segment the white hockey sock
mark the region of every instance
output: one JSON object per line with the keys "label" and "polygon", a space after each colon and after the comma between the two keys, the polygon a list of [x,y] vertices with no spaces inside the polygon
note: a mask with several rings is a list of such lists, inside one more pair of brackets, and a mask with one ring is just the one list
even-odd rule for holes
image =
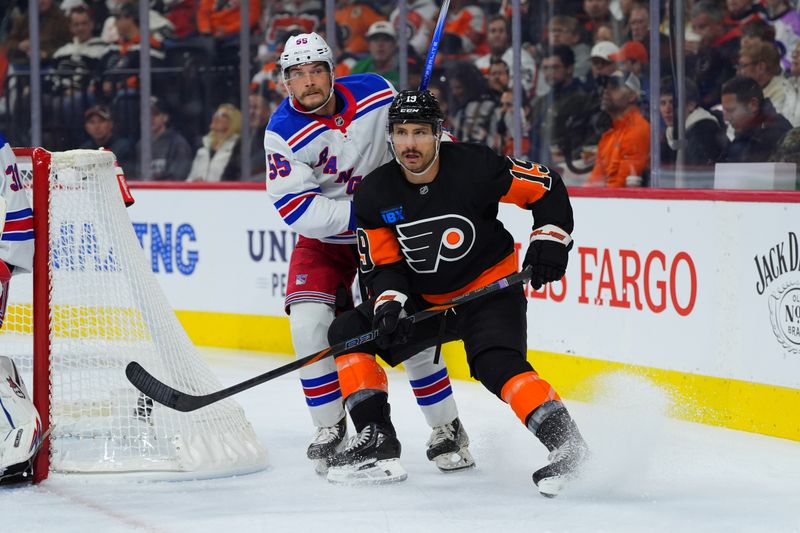
{"label": "white hockey sock", "polygon": [[[343,418],[345,414],[335,361],[331,356],[299,370],[301,382],[314,426],[321,427],[333,426]],[[304,357],[328,347],[327,331],[334,317],[333,308],[327,304],[312,302],[301,302],[290,305],[290,323],[293,343],[296,357]]]}
{"label": "white hockey sock", "polygon": [[435,427],[450,423],[459,416],[452,392],[449,375],[443,357],[437,365],[433,363],[435,347],[431,347],[417,354],[403,363],[417,401],[430,427]]}

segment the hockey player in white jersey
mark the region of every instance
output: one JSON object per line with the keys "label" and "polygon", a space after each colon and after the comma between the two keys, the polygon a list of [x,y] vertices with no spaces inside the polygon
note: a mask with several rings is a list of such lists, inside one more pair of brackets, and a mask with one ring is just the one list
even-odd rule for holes
{"label": "hockey player in white jersey", "polygon": [[[289,315],[293,344],[298,358],[328,347],[327,332],[335,314],[352,306],[350,291],[357,269],[355,222],[352,205],[353,192],[365,175],[391,158],[386,139],[388,107],[396,93],[388,81],[374,74],[351,75],[334,81],[334,58],[326,42],[316,32],[289,37],[280,59],[283,79],[289,95],[273,114],[266,130],[264,143],[267,159],[267,191],[280,216],[300,236],[291,258],[285,307]],[[468,449],[468,438],[459,420],[446,367],[442,361],[435,365],[432,348],[405,362],[405,367],[418,403],[433,430],[426,455],[443,471],[452,471],[475,466]],[[321,474],[327,470],[327,459],[342,447],[347,428],[343,400],[354,390],[368,388],[387,394],[387,382],[376,377],[375,383],[352,383],[353,372],[338,367],[330,357],[300,370],[301,381],[316,433],[307,453]]]}
{"label": "hockey player in white jersey", "polygon": [[4,137],[0,132],[0,193],[6,204],[5,223],[0,241],[0,306],[0,327],[5,315],[9,285],[12,273],[17,272],[30,272],[32,268],[33,254],[33,220],[32,211],[20,175],[15,156],[11,147]]}
{"label": "hockey player in white jersey", "polygon": [[[10,358],[0,355],[0,484],[12,483],[32,480],[32,462],[43,438],[41,420],[14,363]],[[4,319],[11,276],[13,272],[28,272],[32,269],[33,247],[33,236],[32,213],[21,179],[13,151],[4,136],[0,135],[0,209],[5,217],[0,216],[0,233],[0,326]]]}

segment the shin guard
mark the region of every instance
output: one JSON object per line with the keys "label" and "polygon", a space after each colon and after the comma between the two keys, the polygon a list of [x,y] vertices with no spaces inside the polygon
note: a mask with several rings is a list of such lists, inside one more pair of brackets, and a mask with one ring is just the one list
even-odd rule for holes
{"label": "shin guard", "polygon": [[501,392],[501,398],[509,405],[523,424],[528,425],[530,415],[541,406],[549,402],[560,404],[560,397],[549,383],[541,378],[535,371],[531,371],[515,375],[503,385]]}

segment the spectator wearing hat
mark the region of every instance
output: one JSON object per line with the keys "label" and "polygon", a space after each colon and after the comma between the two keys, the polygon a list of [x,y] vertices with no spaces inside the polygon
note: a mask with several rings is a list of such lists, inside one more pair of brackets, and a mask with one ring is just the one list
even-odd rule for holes
{"label": "spectator wearing hat", "polygon": [[387,21],[379,21],[372,24],[366,34],[369,56],[355,64],[352,69],[352,74],[373,73],[379,74],[390,82],[399,91],[399,71],[396,36],[395,28]]}
{"label": "spectator wearing hat", "polygon": [[79,147],[83,149],[107,149],[111,150],[127,175],[131,175],[134,153],[134,144],[130,139],[119,136],[114,132],[114,122],[109,107],[102,105],[96,105],[88,108],[84,115],[84,128],[90,138]]}
{"label": "spectator wearing hat", "polygon": [[634,74],[617,71],[608,80],[602,92],[601,107],[612,119],[612,127],[604,132],[599,141],[596,161],[586,185],[595,186],[621,187],[642,185],[645,172],[649,167],[650,145],[650,126],[639,110],[638,101],[641,88],[639,80]]}
{"label": "spectator wearing hat", "polygon": [[617,62],[623,72],[634,74],[640,80],[641,90],[639,101],[640,110],[646,115],[649,111],[649,101],[650,97],[649,76],[644,67],[648,64],[648,55],[647,50],[641,42],[637,41],[627,41],[618,52],[610,55],[610,59]]}
{"label": "spectator wearing hat", "polygon": [[592,47],[590,54],[591,69],[585,84],[585,89],[599,101],[600,96],[603,87],[606,81],[618,68],[616,63],[610,56],[619,52],[619,47],[611,41],[600,41]]}
{"label": "spectator wearing hat", "polygon": [[769,161],[784,136],[792,127],[788,120],[776,112],[770,101],[764,97],[761,87],[754,79],[743,76],[737,76],[723,84],[721,100],[724,118],[734,131],[734,138],[725,148],[720,161],[725,162],[760,162]]}
{"label": "spectator wearing hat", "polygon": [[[151,129],[152,139],[151,164],[149,172],[138,172],[135,179],[158,181],[181,181],[186,180],[192,163],[193,155],[190,145],[182,135],[170,127],[170,113],[164,102],[154,96],[151,100]],[[137,160],[138,163],[141,147],[141,142],[137,142],[136,146]]]}
{"label": "spectator wearing hat", "polygon": [[[709,169],[720,157],[727,143],[724,128],[718,117],[698,105],[699,97],[696,84],[692,80],[688,79],[683,82],[686,105],[684,110],[685,130],[685,142],[683,162],[688,167],[698,169]],[[667,164],[674,164],[677,158],[677,136],[674,131],[675,121],[675,102],[676,88],[672,77],[668,77],[661,81],[660,92],[660,113],[667,127],[661,150],[661,162]]]}

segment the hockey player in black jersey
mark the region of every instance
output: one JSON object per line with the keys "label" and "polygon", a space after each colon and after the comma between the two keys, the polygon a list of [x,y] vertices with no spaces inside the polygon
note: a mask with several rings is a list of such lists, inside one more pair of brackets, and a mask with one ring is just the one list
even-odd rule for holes
{"label": "hockey player in black jersey", "polygon": [[564,276],[572,241],[573,217],[567,191],[559,175],[542,165],[500,156],[481,144],[440,143],[442,114],[431,92],[405,91],[396,96],[389,110],[389,137],[396,159],[374,170],[363,180],[354,197],[361,271],[374,298],[334,320],[328,332],[331,345],[376,327],[382,333],[378,339],[336,359],[343,396],[358,433],[331,462],[328,478],[332,482],[389,481],[405,479],[406,473],[399,461],[401,447],[391,421],[384,372],[374,359],[376,354],[393,366],[425,346],[463,339],[472,376],[510,406],[522,422],[550,451],[550,463],[532,474],[541,494],[556,495],[588,455],[586,443],[555,390],[527,362],[526,313],[527,301],[519,284],[459,306],[437,320],[421,322],[409,330],[401,320],[405,315],[486,285],[518,270],[513,238],[497,218],[499,201],[513,203],[533,213],[533,231],[523,265],[531,265],[534,289]]}

